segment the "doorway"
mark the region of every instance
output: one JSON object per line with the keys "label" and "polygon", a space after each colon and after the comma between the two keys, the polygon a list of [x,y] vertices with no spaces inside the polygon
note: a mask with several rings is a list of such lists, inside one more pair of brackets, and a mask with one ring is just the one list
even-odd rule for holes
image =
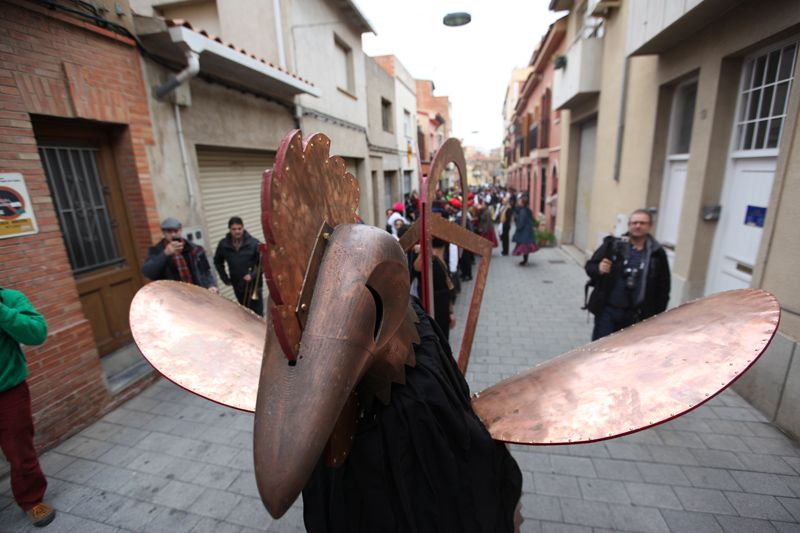
{"label": "doorway", "polygon": [[721,213],[714,239],[704,293],[709,294],[731,289],[750,287],[760,244],[778,156],[778,148],[795,69],[799,41],[795,40],[776,46],[746,59],[743,68],[728,166],[721,196]]}
{"label": "doorway", "polygon": [[656,237],[666,251],[670,266],[672,268],[679,232],[679,227],[682,205],[686,182],[697,90],[697,80],[693,79],[676,86],[673,97],[667,145],[667,151],[658,212],[658,222],[656,232]]}
{"label": "doorway", "polygon": [[132,339],[128,318],[130,304],[136,292],[142,285],[129,216],[117,172],[110,138],[112,130],[70,121],[66,122],[36,122],[34,128],[39,152],[56,212],[84,314],[90,323],[99,354],[103,356],[131,343]]}

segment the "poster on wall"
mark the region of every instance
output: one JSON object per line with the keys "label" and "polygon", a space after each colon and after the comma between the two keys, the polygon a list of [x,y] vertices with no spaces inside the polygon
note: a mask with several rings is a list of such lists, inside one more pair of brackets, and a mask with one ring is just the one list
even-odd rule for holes
{"label": "poster on wall", "polygon": [[0,173],[0,239],[29,235],[38,233],[38,228],[23,175],[19,173]]}

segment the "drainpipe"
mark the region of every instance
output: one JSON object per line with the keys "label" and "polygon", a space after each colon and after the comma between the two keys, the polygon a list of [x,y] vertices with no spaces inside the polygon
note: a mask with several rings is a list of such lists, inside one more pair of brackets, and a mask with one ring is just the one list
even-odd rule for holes
{"label": "drainpipe", "polygon": [[284,48],[282,26],[280,2],[282,0],[273,0],[273,12],[275,32],[277,42],[279,61],[279,66],[284,69],[286,69],[286,62]]}
{"label": "drainpipe", "polygon": [[623,78],[623,82],[620,100],[620,106],[617,130],[617,137],[615,153],[614,168],[613,179],[618,183],[620,179],[621,157],[622,153],[626,113],[626,104],[628,88],[629,68],[631,58],[628,56],[625,60]]}
{"label": "drainpipe", "polygon": [[198,74],[200,70],[199,53],[193,50],[188,50],[185,52],[187,64],[185,68],[176,74],[171,75],[167,81],[160,85],[153,87],[152,92],[154,98],[161,100],[180,85]]}
{"label": "drainpipe", "polygon": [[174,103],[173,106],[180,152],[184,174],[186,182],[188,196],[190,207],[193,213],[196,207],[196,199],[189,161],[182,125],[180,107],[178,103]]}
{"label": "drainpipe", "polygon": [[[153,97],[158,100],[162,100],[179,86],[199,73],[200,69],[199,56],[199,52],[188,48],[185,52],[187,66],[182,70],[176,74],[170,75],[169,79],[162,84],[152,88]],[[183,170],[186,183],[190,209],[194,212],[196,205],[196,196],[193,183],[191,169],[182,126],[180,106],[176,101],[173,105],[174,117],[175,121]]]}

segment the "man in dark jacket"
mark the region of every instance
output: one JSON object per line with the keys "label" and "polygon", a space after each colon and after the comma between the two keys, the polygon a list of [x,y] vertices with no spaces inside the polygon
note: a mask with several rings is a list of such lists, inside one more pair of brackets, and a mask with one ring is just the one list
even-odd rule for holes
{"label": "man in dark jacket", "polygon": [[182,237],[182,224],[176,219],[168,216],[161,224],[163,239],[155,245],[149,248],[148,255],[142,268],[142,273],[151,280],[168,280],[181,281],[207,288],[213,292],[218,292],[214,275],[203,247],[191,243]]}
{"label": "man in dark jacket", "polygon": [[[232,285],[237,299],[240,304],[249,308],[259,315],[263,316],[262,289],[262,277],[260,272],[259,241],[248,233],[244,228],[242,218],[235,216],[228,221],[229,233],[219,241],[214,257],[214,264],[221,280],[227,285]],[[227,261],[228,272],[224,268]]]}
{"label": "man in dark jacket", "polygon": [[47,322],[20,291],[0,288],[0,447],[9,462],[12,494],[17,503],[28,516],[34,526],[41,527],[51,523],[55,516],[55,509],[42,501],[48,484],[40,466],[34,445],[34,428],[32,416],[30,392],[26,381],[28,370],[25,357],[19,344],[34,345],[42,344],[47,336]]}
{"label": "man in dark jacket", "polygon": [[621,238],[607,237],[584,267],[594,289],[589,299],[587,307],[596,317],[592,338],[593,341],[664,311],[668,305],[670,290],[670,273],[666,252],[649,233],[653,221],[648,210],[638,209],[631,214],[628,224],[628,232]]}

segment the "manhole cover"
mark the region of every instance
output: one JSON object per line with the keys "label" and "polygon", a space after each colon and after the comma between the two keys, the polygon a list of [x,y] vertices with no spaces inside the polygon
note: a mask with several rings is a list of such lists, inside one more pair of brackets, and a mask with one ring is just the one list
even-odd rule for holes
{"label": "manhole cover", "polygon": [[567,262],[564,260],[548,260],[548,263],[553,264],[564,264]]}

